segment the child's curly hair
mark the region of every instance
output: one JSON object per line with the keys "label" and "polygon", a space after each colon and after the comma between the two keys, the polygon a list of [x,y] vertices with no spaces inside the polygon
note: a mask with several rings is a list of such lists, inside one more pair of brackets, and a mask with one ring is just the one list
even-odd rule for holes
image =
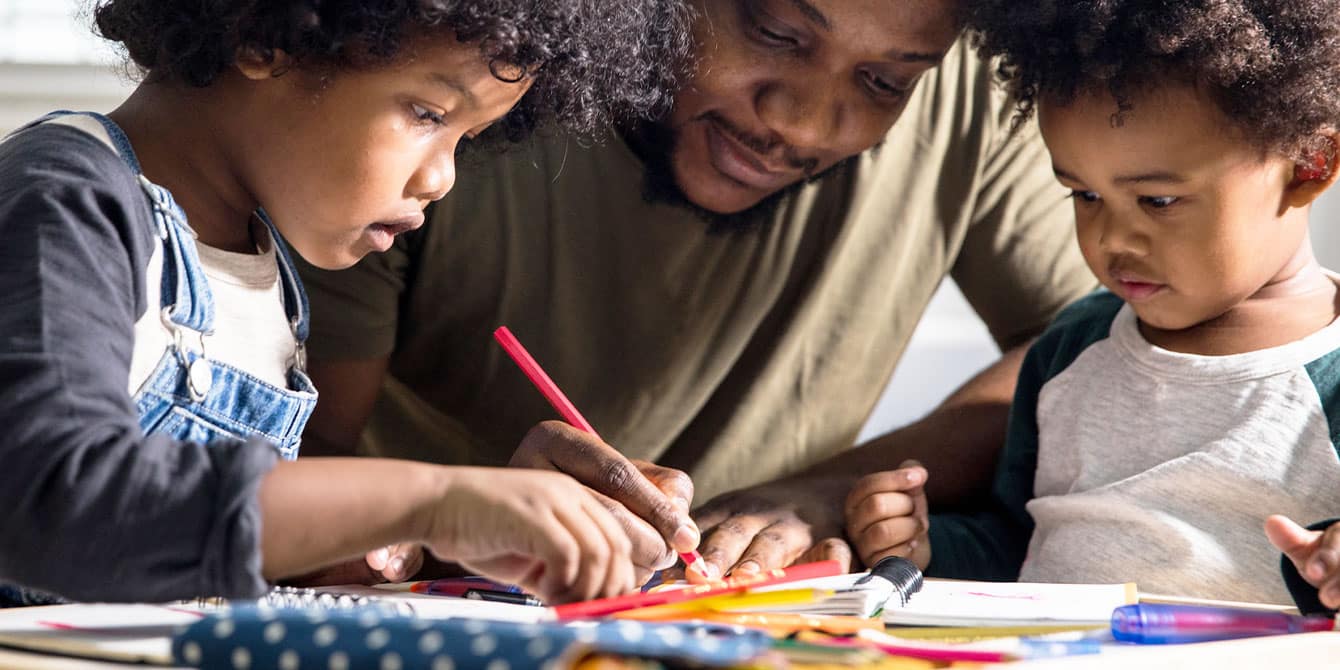
{"label": "child's curly hair", "polygon": [[1123,113],[1130,110],[1130,96],[1173,76],[1206,88],[1226,115],[1253,143],[1294,158],[1311,149],[1319,129],[1340,126],[1340,0],[972,0],[968,18],[984,57],[1002,56],[999,70],[1018,102],[1019,120],[1028,118],[1040,96],[1065,104],[1080,92],[1106,89],[1118,101],[1112,122],[1119,125]]}
{"label": "child's curly hair", "polygon": [[437,30],[478,47],[499,79],[510,80],[515,65],[538,70],[533,86],[501,124],[508,138],[518,139],[548,120],[568,130],[588,135],[618,119],[659,114],[671,104],[677,77],[690,62],[689,10],[682,0],[100,0],[93,12],[97,28],[105,38],[124,44],[132,61],[151,79],[174,80],[198,87],[208,86],[246,49],[265,55],[281,49],[300,63],[347,68],[374,66],[395,59],[409,37]]}

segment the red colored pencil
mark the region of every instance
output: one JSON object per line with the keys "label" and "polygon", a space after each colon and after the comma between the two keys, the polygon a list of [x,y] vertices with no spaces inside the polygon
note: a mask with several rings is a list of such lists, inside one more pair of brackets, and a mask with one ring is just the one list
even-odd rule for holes
{"label": "red colored pencil", "polygon": [[[598,434],[594,429],[505,325],[494,331],[495,339],[566,422],[575,427],[599,438]],[[696,550],[679,554],[688,570],[694,570],[707,577],[706,562]]]}
{"label": "red colored pencil", "polygon": [[758,587],[842,574],[842,566],[836,559],[765,571],[758,574],[729,578],[719,583],[697,585],[681,589],[631,594],[602,599],[555,606],[553,610],[559,620],[565,620],[605,616],[616,612],[739,592]]}

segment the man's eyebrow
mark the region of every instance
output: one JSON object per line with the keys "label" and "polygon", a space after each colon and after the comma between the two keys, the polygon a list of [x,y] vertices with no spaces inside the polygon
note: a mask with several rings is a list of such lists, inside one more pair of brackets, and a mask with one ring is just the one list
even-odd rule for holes
{"label": "man's eyebrow", "polygon": [[806,0],[788,0],[791,4],[811,21],[827,31],[831,31],[831,24],[825,15],[817,8]]}
{"label": "man's eyebrow", "polygon": [[467,103],[472,104],[476,103],[474,93],[454,79],[441,72],[431,72],[428,77],[430,81],[457,93],[466,99]]}
{"label": "man's eyebrow", "polygon": [[907,52],[896,50],[886,51],[886,57],[893,61],[913,63],[928,63],[932,65],[939,64],[945,56],[945,52],[934,53],[928,52]]}

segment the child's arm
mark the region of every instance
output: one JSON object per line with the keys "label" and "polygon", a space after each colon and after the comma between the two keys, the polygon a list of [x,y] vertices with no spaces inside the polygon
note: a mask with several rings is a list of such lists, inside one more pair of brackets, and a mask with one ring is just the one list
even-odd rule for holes
{"label": "child's arm", "polygon": [[260,440],[204,447],[143,435],[128,389],[135,320],[152,307],[144,304],[144,269],[154,244],[149,206],[134,176],[106,146],[72,127],[45,126],[22,133],[0,146],[0,427],[0,522],[6,550],[0,552],[0,579],[80,599],[159,600],[202,594],[257,596],[267,589],[254,556],[258,545],[256,484],[278,459],[274,448]]}
{"label": "child's arm", "polygon": [[907,556],[932,576],[967,579],[1016,580],[1034,526],[1025,506],[1032,497],[1037,455],[1036,403],[1044,375],[1042,356],[1035,347],[1025,357],[1011,410],[1006,445],[998,466],[990,499],[978,511],[928,514],[922,488],[929,474],[913,462],[906,462],[900,470],[867,476],[856,485],[847,501],[848,533],[867,566],[887,555]]}
{"label": "child's arm", "polygon": [[1268,538],[1284,555],[1281,565],[1285,582],[1301,611],[1306,614],[1319,613],[1334,614],[1340,607],[1340,526],[1339,519],[1332,519],[1315,524],[1306,529],[1286,517],[1275,515],[1266,519],[1265,530]]}
{"label": "child's arm", "polygon": [[340,559],[358,556],[374,547],[404,541],[422,542],[440,559],[456,562],[493,578],[521,586],[547,600],[559,602],[612,595],[635,588],[630,542],[613,516],[586,489],[570,477],[558,473],[507,468],[446,467],[400,460],[356,458],[309,458],[278,464],[264,479],[260,487],[262,571],[269,580],[295,575]]}

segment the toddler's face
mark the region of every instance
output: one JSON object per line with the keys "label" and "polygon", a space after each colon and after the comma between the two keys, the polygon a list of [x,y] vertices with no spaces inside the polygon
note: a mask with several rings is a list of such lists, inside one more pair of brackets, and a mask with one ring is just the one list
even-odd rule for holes
{"label": "toddler's face", "polygon": [[455,152],[462,137],[473,137],[509,111],[529,88],[531,78],[508,84],[494,76],[476,48],[440,36],[435,39],[420,38],[396,64],[364,70],[334,72],[323,84],[310,72],[296,71],[268,81],[253,98],[268,122],[257,124],[247,138],[247,151],[239,152],[251,191],[298,253],[317,267],[336,269],[351,265],[370,252],[387,250],[396,235],[421,226],[424,206],[443,197],[455,183]]}
{"label": "toddler's face", "polygon": [[1161,330],[1181,330],[1218,317],[1287,275],[1292,261],[1308,248],[1306,211],[1287,207],[1284,196],[1293,183],[1294,161],[1268,154],[1240,137],[1212,101],[1190,85],[1170,85],[1135,97],[1120,126],[1113,122],[1118,103],[1107,93],[1085,94],[1064,105],[1041,101],[1038,118],[1059,182],[1072,191],[1080,246],[1089,267],[1105,286],[1131,304],[1142,321]]}

